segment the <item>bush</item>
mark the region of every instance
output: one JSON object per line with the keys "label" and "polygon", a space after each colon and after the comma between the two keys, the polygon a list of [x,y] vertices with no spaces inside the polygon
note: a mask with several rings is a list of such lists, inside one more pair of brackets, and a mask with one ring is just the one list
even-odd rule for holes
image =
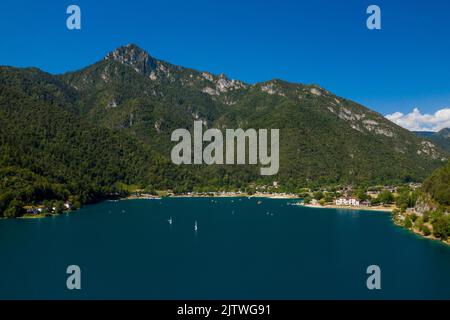
{"label": "bush", "polygon": [[415,227],[420,230],[421,230],[424,224],[423,217],[417,217],[415,221],[414,222]]}
{"label": "bush", "polygon": [[308,196],[304,198],[304,204],[310,204],[312,200],[312,198]]}
{"label": "bush", "polygon": [[408,229],[411,229],[413,225],[411,219],[408,217],[406,217],[404,221],[404,227]]}
{"label": "bush", "polygon": [[450,216],[441,216],[434,222],[433,227],[433,232],[434,236],[444,241],[446,241],[450,235]]}
{"label": "bush", "polygon": [[383,204],[390,204],[394,202],[394,197],[392,193],[388,190],[385,190],[381,192],[378,197],[379,202]]}
{"label": "bush", "polygon": [[23,214],[24,212],[23,206],[24,204],[20,201],[14,199],[14,200],[11,201],[8,207],[4,212],[4,216],[7,218],[14,218],[19,216]]}
{"label": "bush", "polygon": [[73,210],[77,210],[80,209],[81,205],[81,204],[80,202],[76,200],[76,201],[73,202],[72,207]]}
{"label": "bush", "polygon": [[59,214],[63,213],[64,209],[65,209],[64,202],[62,201],[55,201],[54,206],[55,210],[54,211],[55,214]]}
{"label": "bush", "polygon": [[428,236],[431,235],[431,231],[430,228],[426,225],[422,225],[421,228],[422,233],[423,231],[424,236]]}
{"label": "bush", "polygon": [[319,191],[318,191],[314,193],[314,199],[319,200],[320,200],[325,197],[324,196],[323,192]]}

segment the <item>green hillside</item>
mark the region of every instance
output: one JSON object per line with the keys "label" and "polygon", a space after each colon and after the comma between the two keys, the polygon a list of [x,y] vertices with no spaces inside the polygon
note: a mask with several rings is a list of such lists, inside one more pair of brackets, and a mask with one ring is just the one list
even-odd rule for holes
{"label": "green hillside", "polygon": [[446,206],[450,206],[450,161],[446,165],[438,169],[431,174],[431,176],[426,179],[423,186],[423,190],[427,193],[430,194],[433,199],[440,204]]}
{"label": "green hillside", "polygon": [[147,144],[167,156],[171,150],[170,135],[177,128],[192,128],[193,120],[202,120],[207,127],[228,128],[281,128],[280,173],[276,179],[296,185],[303,185],[311,181],[321,184],[330,183],[384,183],[396,181],[421,181],[435,168],[441,165],[441,159],[447,156],[438,147],[393,124],[382,116],[356,103],[336,96],[319,86],[288,83],[279,79],[252,85],[229,79],[224,75],[218,76],[172,65],[154,58],[134,44],[118,49],[107,55],[105,59],[83,70],[61,76],[63,81],[83,95],[82,113],[103,126],[132,132]]}

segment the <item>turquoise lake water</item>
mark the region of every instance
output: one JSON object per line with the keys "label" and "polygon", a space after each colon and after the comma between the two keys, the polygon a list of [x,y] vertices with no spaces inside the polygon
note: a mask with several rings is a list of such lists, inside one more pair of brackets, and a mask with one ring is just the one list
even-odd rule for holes
{"label": "turquoise lake water", "polygon": [[[84,207],[77,212],[38,220],[0,220],[0,299],[22,298],[93,299],[372,299],[450,299],[450,247],[419,237],[393,225],[387,213],[325,209],[313,209],[287,205],[293,200],[220,198],[169,198],[160,200],[131,200],[115,202],[106,202]],[[69,291],[66,287],[66,267],[77,264],[81,269],[81,290]],[[366,288],[366,267],[377,264],[381,269],[381,290],[371,291]],[[197,220],[198,232],[193,230]],[[173,223],[167,222],[171,216]]]}

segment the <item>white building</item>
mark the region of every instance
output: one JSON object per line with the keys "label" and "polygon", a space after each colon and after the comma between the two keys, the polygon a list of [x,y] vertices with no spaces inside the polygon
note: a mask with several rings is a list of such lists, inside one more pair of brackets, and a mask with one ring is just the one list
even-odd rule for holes
{"label": "white building", "polygon": [[359,206],[360,204],[359,200],[355,198],[348,198],[342,197],[337,199],[336,200],[336,205],[341,206]]}

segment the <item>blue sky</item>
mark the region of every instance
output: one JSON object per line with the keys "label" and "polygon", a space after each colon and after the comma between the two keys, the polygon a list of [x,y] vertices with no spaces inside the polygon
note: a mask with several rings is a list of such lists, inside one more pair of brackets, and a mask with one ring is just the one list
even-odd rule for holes
{"label": "blue sky", "polygon": [[[135,43],[147,50],[153,56],[180,65],[227,75],[251,83],[277,78],[304,83],[316,83],[341,96],[350,98],[384,114],[398,112],[407,113],[418,107],[421,112],[431,114],[450,105],[450,3],[445,0],[408,1],[402,0],[375,1],[355,0],[307,0],[238,0],[216,1],[212,0],[112,1],[95,0],[49,1],[2,0],[0,4],[0,65],[35,66],[52,73],[59,73],[80,68],[101,59],[106,53],[121,45]],[[71,4],[79,5],[82,12],[82,31],[69,31],[66,27],[66,8]],[[371,31],[366,28],[366,8],[371,4],[380,5],[382,12],[382,30]]]}

